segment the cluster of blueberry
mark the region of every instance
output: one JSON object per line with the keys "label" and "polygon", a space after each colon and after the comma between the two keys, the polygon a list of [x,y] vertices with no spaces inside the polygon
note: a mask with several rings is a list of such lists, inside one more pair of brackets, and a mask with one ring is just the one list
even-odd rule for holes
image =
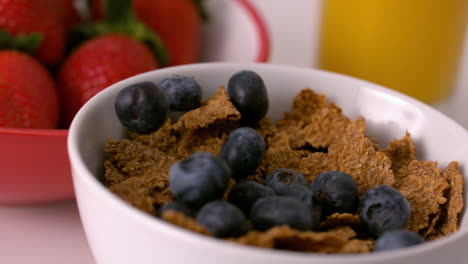
{"label": "cluster of blueberry", "polygon": [[155,83],[147,81],[134,84],[124,88],[120,91],[115,100],[115,111],[121,124],[130,130],[137,133],[144,134],[148,134],[158,130],[164,123],[167,119],[170,110],[177,111],[185,111],[197,108],[201,102],[201,89],[198,83],[194,79],[183,76],[173,76],[162,80],[157,86]]}
{"label": "cluster of blueberry", "polygon": [[[194,109],[201,105],[202,91],[199,84],[193,78],[177,75],[162,80],[158,85],[149,81],[137,83],[124,88],[120,91],[115,100],[115,111],[122,125],[126,127],[130,130],[142,134],[148,134],[158,130],[163,125],[167,118],[169,111],[186,111]],[[262,79],[256,72],[245,70],[235,73],[230,79],[228,85],[228,93],[231,100],[234,105],[241,114],[243,124],[251,124],[256,122],[263,118],[266,114],[268,109],[268,98],[266,89]]]}
{"label": "cluster of blueberry", "polygon": [[[267,92],[263,81],[257,73],[250,71],[241,71],[234,74],[229,80],[227,89],[230,99],[241,114],[243,126],[231,132],[222,146],[219,156],[204,152],[195,153],[186,159],[173,164],[169,173],[169,181],[170,189],[176,200],[161,207],[157,213],[160,217],[164,211],[174,210],[195,218],[197,223],[205,227],[215,237],[224,238],[242,236],[251,229],[264,231],[276,226],[286,225],[297,230],[315,230],[320,222],[333,213],[359,213],[366,235],[377,239],[375,251],[394,249],[422,243],[424,239],[416,233],[404,229],[410,217],[410,205],[397,189],[387,185],[378,186],[366,192],[360,200],[355,180],[349,174],[339,171],[330,171],[319,174],[309,186],[304,176],[300,172],[286,168],[279,168],[266,177],[264,184],[244,179],[254,173],[264,158],[265,142],[262,136],[247,125],[256,122],[264,117],[268,109]],[[162,81],[159,86],[148,82],[132,85],[121,91],[115,102],[116,112],[122,124],[131,130],[140,133],[150,133],[158,129],[165,121],[169,110],[184,111],[199,107],[201,98],[201,89],[194,79],[181,76],[174,76]],[[226,200],[221,200],[232,177],[237,182],[230,191]]]}

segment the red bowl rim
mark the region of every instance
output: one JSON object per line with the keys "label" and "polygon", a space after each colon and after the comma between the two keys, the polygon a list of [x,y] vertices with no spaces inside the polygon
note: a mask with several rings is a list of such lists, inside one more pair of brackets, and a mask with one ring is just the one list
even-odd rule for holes
{"label": "red bowl rim", "polygon": [[268,32],[266,24],[263,18],[255,6],[248,0],[236,0],[245,10],[252,19],[258,35],[259,40],[259,44],[257,56],[254,62],[267,62],[269,58],[271,45],[270,40],[269,32]]}
{"label": "red bowl rim", "polygon": [[39,136],[58,137],[66,137],[68,133],[68,129],[42,129],[22,128],[21,128],[0,127],[0,135],[12,135],[33,136]]}
{"label": "red bowl rim", "polygon": [[[267,62],[270,54],[270,50],[271,44],[268,30],[263,18],[260,14],[256,7],[248,0],[236,0],[245,10],[252,19],[256,29],[258,35],[259,41],[258,52],[254,62]],[[68,135],[68,129],[42,129],[20,128],[0,127],[0,135],[12,135],[35,136],[61,137]]]}

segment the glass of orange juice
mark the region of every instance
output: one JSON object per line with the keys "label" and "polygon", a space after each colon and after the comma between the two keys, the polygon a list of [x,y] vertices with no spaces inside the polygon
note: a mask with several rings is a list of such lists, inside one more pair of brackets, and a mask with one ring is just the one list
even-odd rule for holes
{"label": "glass of orange juice", "polygon": [[468,0],[322,0],[322,16],[319,58],[319,67],[328,70],[346,74],[371,81],[394,89],[428,103],[434,103],[448,95],[455,84],[464,38],[464,30],[467,20]]}

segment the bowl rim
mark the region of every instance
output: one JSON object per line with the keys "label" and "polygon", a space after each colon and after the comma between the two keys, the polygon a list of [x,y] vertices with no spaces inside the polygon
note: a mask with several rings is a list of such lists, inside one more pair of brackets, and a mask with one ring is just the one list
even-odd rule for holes
{"label": "bowl rim", "polygon": [[[223,251],[233,251],[233,253],[247,253],[253,256],[263,258],[271,257],[286,261],[296,261],[315,260],[324,262],[331,261],[352,261],[356,264],[360,261],[375,261],[375,263],[386,260],[395,260],[422,254],[446,246],[451,245],[464,237],[468,236],[468,228],[464,229],[434,241],[404,249],[384,252],[375,252],[368,254],[330,254],[324,255],[307,252],[301,252],[282,250],[274,250],[232,243],[215,238],[200,235],[158,219],[134,207],[109,191],[106,187],[99,182],[87,168],[80,156],[77,143],[78,133],[78,125],[81,121],[83,113],[88,111],[92,103],[104,99],[111,90],[116,89],[124,83],[130,83],[138,79],[151,78],[155,71],[162,75],[178,69],[205,67],[212,69],[229,67],[234,68],[272,68],[287,70],[292,70],[305,74],[313,72],[332,78],[337,78],[355,83],[359,83],[364,87],[378,93],[382,93],[396,99],[405,101],[426,112],[428,111],[450,122],[468,137],[468,131],[451,118],[431,106],[416,99],[381,85],[347,75],[324,70],[291,65],[264,63],[209,62],[186,65],[174,66],[160,69],[140,74],[114,84],[107,89],[99,93],[82,107],[72,122],[67,141],[67,148],[72,167],[81,173],[73,173],[73,178],[79,179],[86,187],[90,191],[101,197],[116,210],[133,219],[153,232],[160,232],[200,247],[217,249]],[[462,213],[466,212],[467,205],[465,205]],[[465,180],[468,175],[464,175]]]}
{"label": "bowl rim", "polygon": [[[266,24],[264,19],[256,7],[248,0],[235,0],[244,9],[247,14],[251,18],[257,33],[258,41],[258,47],[256,56],[254,62],[262,63],[263,62],[267,62],[269,58],[271,50],[271,40],[268,28]],[[0,134],[7,135],[37,136],[61,137],[67,135],[69,129],[65,128],[44,129],[26,128],[0,127]]]}
{"label": "bowl rim", "polygon": [[255,62],[267,62],[269,58],[271,49],[270,36],[265,21],[263,17],[254,5],[248,0],[237,0],[238,3],[244,8],[248,15],[250,15],[256,29],[259,41],[258,46],[258,51],[256,59],[255,57]]}
{"label": "bowl rim", "polygon": [[26,128],[22,128],[4,127],[0,127],[0,135],[6,135],[27,136],[41,136],[56,137],[60,137],[67,136],[69,129],[64,129],[60,128],[54,129],[46,129]]}

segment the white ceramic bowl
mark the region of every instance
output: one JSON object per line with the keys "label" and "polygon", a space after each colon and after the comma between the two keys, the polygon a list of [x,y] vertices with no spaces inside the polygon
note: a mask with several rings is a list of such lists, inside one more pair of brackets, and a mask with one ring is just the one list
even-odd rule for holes
{"label": "white ceramic bowl", "polygon": [[309,87],[325,94],[343,108],[345,114],[352,118],[362,115],[367,119],[369,133],[385,143],[391,138],[403,137],[406,128],[411,133],[420,150],[418,158],[438,161],[441,168],[453,160],[460,161],[463,174],[467,176],[468,152],[468,133],[455,122],[425,104],[383,87],[361,80],[333,73],[289,66],[262,64],[208,63],[167,68],[139,75],[115,84],[92,98],[77,114],[71,126],[68,141],[68,146],[74,184],[82,222],[92,251],[98,264],[137,263],[169,263],[232,264],[282,264],[286,263],[309,264],[315,263],[328,264],[412,263],[417,264],[442,263],[466,263],[468,259],[468,218],[461,220],[461,230],[453,235],[424,245],[387,253],[376,253],[360,255],[323,255],[254,248],[230,243],[192,233],[164,222],[134,208],[107,190],[98,180],[103,174],[103,150],[107,138],[122,138],[124,131],[116,117],[113,105],[116,94],[128,85],[142,81],[158,81],[167,76],[174,74],[193,76],[201,84],[205,98],[212,94],[219,85],[224,85],[233,73],[242,69],[252,69],[262,76],[267,86],[270,103],[269,115],[274,119],[279,118],[285,110],[289,110],[293,96],[302,88]]}

